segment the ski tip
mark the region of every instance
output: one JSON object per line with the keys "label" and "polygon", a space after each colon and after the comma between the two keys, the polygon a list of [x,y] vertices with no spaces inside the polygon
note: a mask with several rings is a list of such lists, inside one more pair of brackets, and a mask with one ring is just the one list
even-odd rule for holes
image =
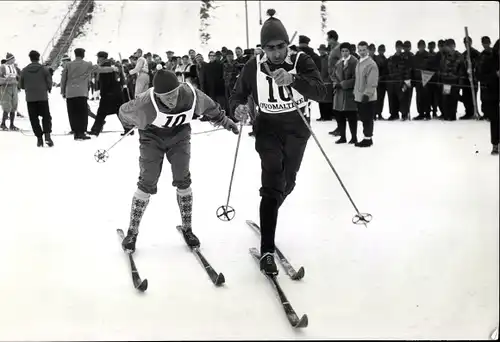
{"label": "ski tip", "polygon": [[303,267],[300,267],[300,268],[292,278],[292,280],[296,280],[296,281],[300,280],[304,277],[305,273],[305,271]]}
{"label": "ski tip", "polygon": [[296,325],[295,324],[294,328],[306,328],[308,325],[308,317],[305,313],[300,319]]}
{"label": "ski tip", "polygon": [[223,274],[221,273],[219,273],[216,279],[215,284],[217,286],[222,286],[225,282],[225,278]]}
{"label": "ski tip", "polygon": [[145,278],[137,288],[140,292],[145,292],[147,290],[148,286],[148,280],[146,279]]}

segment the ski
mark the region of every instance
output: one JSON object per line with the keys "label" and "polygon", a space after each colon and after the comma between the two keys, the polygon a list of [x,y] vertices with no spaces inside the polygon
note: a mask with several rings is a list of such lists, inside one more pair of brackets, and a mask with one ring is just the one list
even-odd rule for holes
{"label": "ski", "polygon": [[[223,285],[225,282],[225,278],[223,274],[221,273],[217,273],[203,255],[200,250],[199,247],[192,248],[188,246],[188,247],[193,253],[201,263],[211,280],[214,285],[219,286]],[[178,225],[176,228],[182,236],[182,226]]]}
{"label": "ski", "polygon": [[[280,250],[277,246],[275,249],[280,263],[286,272],[289,277],[293,280],[300,280],[304,277],[305,273],[305,269],[301,266],[297,272],[293,266],[292,266],[288,260]],[[247,225],[254,229],[256,232],[260,234],[260,227],[254,222],[250,220],[246,220]]]}
{"label": "ski", "polygon": [[[148,283],[147,279],[141,280],[139,273],[136,266],[133,258],[132,253],[126,252],[129,258],[131,270],[131,273],[134,286],[136,289],[142,292],[146,291],[148,287]],[[121,238],[120,242],[122,242],[125,237],[124,233],[122,229],[117,229],[118,236]]]}
{"label": "ski", "polygon": [[[273,285],[279,297],[281,304],[290,323],[294,328],[306,328],[308,325],[308,317],[305,313],[300,319],[297,314],[288,300],[284,292],[281,288],[277,279],[276,275],[268,275],[263,273],[270,281]],[[250,248],[249,251],[252,256],[259,265],[260,255],[256,248]]]}

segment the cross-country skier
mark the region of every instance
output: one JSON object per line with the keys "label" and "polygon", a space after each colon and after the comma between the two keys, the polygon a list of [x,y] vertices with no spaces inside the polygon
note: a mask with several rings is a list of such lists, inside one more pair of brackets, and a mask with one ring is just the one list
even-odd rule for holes
{"label": "cross-country skier", "polygon": [[122,243],[124,250],[130,252],[134,252],[140,222],[152,194],[157,194],[157,184],[160,176],[165,155],[171,165],[173,181],[172,185],[177,188],[177,200],[181,215],[184,239],[190,247],[199,246],[200,242],[193,233],[191,224],[193,197],[191,186],[191,177],[189,168],[190,154],[191,121],[199,116],[206,116],[216,126],[221,126],[235,134],[239,133],[238,127],[232,120],[225,116],[225,112],[205,94],[188,83],[179,83],[174,71],[158,70],[153,80],[153,87],[120,107],[119,116],[124,125],[135,126],[139,129],[140,141],[140,171],[138,187],[133,197],[130,218],[130,224],[127,235]]}
{"label": "cross-country skier", "polygon": [[[270,17],[261,27],[261,44],[264,52],[249,60],[244,67],[237,81],[231,97],[231,108],[235,108],[235,117],[239,120],[247,121],[249,110],[247,103],[248,96],[252,95],[258,105],[259,109],[254,125],[255,139],[255,147],[261,158],[261,185],[260,194],[262,198],[260,205],[261,249],[260,269],[268,274],[278,274],[273,255],[275,250],[275,234],[279,207],[294,188],[296,176],[300,167],[306,145],[311,133],[295,108],[284,87],[290,89],[297,104],[303,112],[308,106],[308,98],[319,102],[326,94],[326,89],[319,72],[311,57],[302,52],[291,55],[288,49],[289,39],[287,32],[280,20],[274,18],[275,11],[271,9],[266,12]],[[272,75],[268,75],[264,64],[268,65]]]}

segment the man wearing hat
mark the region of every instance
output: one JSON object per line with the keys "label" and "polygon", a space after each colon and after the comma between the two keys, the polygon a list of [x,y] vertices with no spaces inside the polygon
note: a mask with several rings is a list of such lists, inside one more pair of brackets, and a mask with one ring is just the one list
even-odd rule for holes
{"label": "man wearing hat", "polygon": [[13,54],[7,52],[5,60],[5,63],[0,66],[0,102],[3,112],[0,128],[3,130],[8,130],[6,123],[7,118],[10,118],[10,125],[9,129],[13,131],[18,131],[18,127],[14,126],[14,121],[18,105],[18,79],[19,75],[15,65],[15,58]]}
{"label": "man wearing hat", "polygon": [[191,225],[193,198],[191,187],[191,177],[189,168],[190,158],[190,145],[191,129],[190,122],[200,116],[206,116],[214,125],[219,126],[238,134],[238,128],[232,120],[225,116],[225,112],[205,94],[188,83],[179,83],[175,74],[171,71],[158,70],[153,80],[153,87],[133,100],[121,106],[119,115],[121,120],[128,126],[134,126],[139,129],[140,139],[140,174],[137,189],[133,197],[130,218],[130,224],[127,235],[122,243],[124,250],[134,252],[140,221],[152,195],[157,193],[157,185],[161,172],[165,155],[171,166],[173,180],[172,185],[177,188],[177,200],[182,220],[183,235],[186,242],[190,247],[197,247],[200,243],[197,237],[193,234]]}
{"label": "man wearing hat", "polygon": [[143,52],[141,49],[137,49],[135,55],[137,58],[137,62],[134,68],[128,72],[131,75],[137,75],[134,93],[136,97],[140,94],[148,90],[150,82],[149,69],[147,60],[143,56]]}
{"label": "man wearing hat", "polygon": [[86,140],[90,139],[86,134],[88,122],[89,107],[87,102],[89,90],[88,87],[92,73],[109,73],[114,72],[116,68],[112,67],[101,67],[98,65],[93,65],[92,62],[84,61],[85,51],[83,48],[76,48],[74,51],[75,57],[74,61],[67,62],[62,73],[61,82],[61,94],[66,101],[69,120],[71,128],[75,140]]}
{"label": "man wearing hat", "polygon": [[[105,123],[106,115],[118,114],[119,108],[124,102],[124,94],[122,90],[122,86],[118,80],[119,76],[118,70],[117,72],[105,73],[100,74],[98,79],[100,92],[100,96],[99,105],[94,123],[90,131],[91,136],[92,135],[98,136],[101,132]],[[97,62],[99,66],[108,67],[112,67],[112,62],[108,58],[108,52],[100,51],[97,55],[98,58]]]}
{"label": "man wearing hat", "polygon": [[264,52],[252,59],[245,65],[232,93],[231,107],[235,109],[235,117],[239,120],[247,121],[249,109],[247,104],[248,96],[251,94],[260,109],[254,124],[255,140],[255,147],[261,159],[261,201],[260,205],[261,251],[260,269],[267,274],[277,274],[278,272],[274,259],[275,246],[274,241],[279,208],[294,188],[297,173],[300,167],[305,149],[311,132],[296,109],[284,86],[290,91],[296,103],[302,112],[307,108],[309,100],[321,101],[327,93],[319,72],[311,57],[301,51],[291,56],[288,49],[289,38],[286,30],[281,21],[274,17],[275,11],[271,9],[266,12],[270,17],[261,27],[261,44]]}

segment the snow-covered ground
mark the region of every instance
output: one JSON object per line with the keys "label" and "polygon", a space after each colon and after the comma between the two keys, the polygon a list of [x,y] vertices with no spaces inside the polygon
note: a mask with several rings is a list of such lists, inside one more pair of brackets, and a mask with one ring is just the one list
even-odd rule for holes
{"label": "snow-covered ground", "polygon": [[[367,150],[336,144],[327,133],[335,124],[313,122],[313,128],[361,211],[370,212],[374,218],[368,229],[350,224],[354,211],[312,139],[308,146],[296,189],[280,212],[277,243],[295,266],[304,265],[307,276],[295,284],[282,273],[280,282],[298,313],[308,313],[311,325],[300,333],[292,331],[270,286],[248,253],[248,248],[258,246],[258,237],[243,223],[247,219],[258,220],[260,169],[253,139],[243,134],[230,204],[237,210],[233,222],[220,222],[215,215],[216,208],[225,203],[237,137],[225,131],[193,136],[191,166],[194,196],[194,228],[202,242],[203,251],[216,270],[225,274],[227,284],[223,289],[214,287],[175,229],[180,220],[169,168],[165,165],[158,192],[153,198],[142,222],[136,261],[141,275],[149,280],[149,290],[143,295],[137,294],[131,283],[128,263],[115,233],[116,228],[127,229],[130,204],[138,176],[138,135],[126,138],[111,151],[107,163],[96,163],[93,156],[97,149],[107,148],[120,138],[118,133],[105,134],[86,142],[76,142],[70,137],[54,137],[55,148],[37,149],[35,138],[16,133],[0,133],[0,155],[2,162],[0,207],[2,216],[0,258],[3,262],[0,296],[0,340],[205,339],[276,339],[387,338],[484,339],[498,322],[499,158],[490,156],[488,122],[375,122],[375,145]],[[68,129],[64,102],[54,93],[51,100],[55,131]],[[194,122],[193,133],[211,129],[210,124]],[[109,117],[106,129],[121,128],[116,117]],[[27,120],[18,120],[19,127],[29,128]]]}
{"label": "snow-covered ground", "polygon": [[[138,175],[138,136],[127,137],[110,152],[110,159],[102,165],[94,161],[95,150],[108,148],[121,137],[113,132],[85,142],[76,142],[69,136],[54,136],[55,148],[37,149],[35,137],[0,131],[0,216],[2,274],[0,281],[0,340],[8,340],[283,339],[395,338],[404,339],[485,339],[498,324],[499,282],[499,159],[490,155],[488,122],[375,122],[374,147],[366,149],[334,144],[335,139],[327,134],[336,124],[313,122],[313,128],[360,210],[374,215],[368,228],[351,224],[354,211],[312,138],[309,143],[295,190],[281,209],[276,242],[295,266],[304,265],[307,274],[301,282],[291,282],[281,270],[281,284],[298,314],[307,313],[311,324],[299,333],[290,327],[271,288],[248,253],[248,248],[258,246],[258,236],[243,223],[247,219],[258,220],[260,163],[247,127],[243,134],[230,204],[236,209],[236,218],[229,223],[217,220],[215,210],[225,203],[237,137],[226,131],[193,135],[191,168],[195,198],[193,224],[207,258],[226,278],[226,287],[214,287],[175,229],[180,219],[167,163],[158,190],[145,214],[135,256],[141,276],[149,280],[149,290],[142,296],[132,288],[128,263],[116,235],[116,228],[127,230],[130,206]],[[459,47],[466,24],[477,47],[482,35],[498,36],[498,4],[493,2],[461,3],[422,2],[416,4],[329,2],[329,27],[337,29],[342,40],[386,43],[389,54],[396,39],[425,40],[454,37]],[[183,54],[197,43],[197,20],[198,5],[169,2],[149,4],[129,2],[122,8],[123,2],[99,2],[89,34],[73,44],[86,48],[89,61],[101,49],[127,56],[138,47],[162,54],[170,48]],[[223,2],[215,12],[210,49],[245,44],[243,2]],[[313,11],[298,3],[262,2],[262,10],[274,7],[289,29],[310,36],[314,47],[323,42],[313,23],[319,20],[319,1]],[[48,42],[21,29],[0,31],[2,40],[17,56]],[[56,87],[50,97],[54,133],[70,130],[65,105]],[[259,40],[257,2],[249,1],[252,46]],[[41,25],[42,19],[56,22],[50,15],[37,17],[27,12],[16,12],[17,22]],[[194,122],[193,133],[212,129],[208,123]],[[116,117],[110,116],[105,130],[121,128]],[[27,118],[16,121],[19,128],[30,129]],[[20,93],[20,111],[26,115],[24,95]],[[313,118],[319,117],[317,106],[313,106]],[[405,16],[404,11],[422,16]],[[63,2],[51,2],[52,8]]]}

